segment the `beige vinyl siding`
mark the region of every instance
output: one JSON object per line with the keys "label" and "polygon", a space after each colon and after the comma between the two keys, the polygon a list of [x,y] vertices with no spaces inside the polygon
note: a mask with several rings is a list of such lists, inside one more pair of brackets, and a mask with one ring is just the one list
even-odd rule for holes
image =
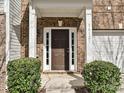
{"label": "beige vinyl siding", "polygon": [[17,59],[21,57],[20,53],[21,49],[21,46],[20,41],[21,43],[20,38],[20,31],[21,17],[21,0],[10,0],[10,6],[9,11],[10,15],[9,19],[10,17],[10,60]]}
{"label": "beige vinyl siding", "polygon": [[4,10],[4,0],[0,0],[0,14],[2,14]]}

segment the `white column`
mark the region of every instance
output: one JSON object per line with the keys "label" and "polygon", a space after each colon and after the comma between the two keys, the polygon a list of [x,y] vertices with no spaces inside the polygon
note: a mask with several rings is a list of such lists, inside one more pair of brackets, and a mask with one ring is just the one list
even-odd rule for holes
{"label": "white column", "polygon": [[87,63],[92,61],[92,9],[86,9],[86,61]]}
{"label": "white column", "polygon": [[10,59],[10,10],[9,12],[10,8],[9,10],[10,6],[10,1],[9,0],[5,0],[4,3],[4,10],[6,17],[6,24],[5,22],[6,26],[6,29],[5,27],[6,31],[6,64],[8,64],[8,62]]}
{"label": "white column", "polygon": [[[10,13],[9,12],[10,12],[9,9],[10,8],[10,1],[9,0],[4,0],[4,12],[5,12],[5,16],[6,16],[5,26],[6,25],[5,30],[6,30],[6,50],[5,51],[6,51],[5,56],[6,56],[6,66],[7,66],[8,63],[10,59],[10,16],[9,17]],[[7,79],[8,79],[8,75],[6,75],[6,80],[5,81],[7,82]],[[8,89],[8,87],[6,83],[5,89]],[[6,67],[6,71],[7,71],[7,67]],[[6,72],[7,73],[7,72]]]}
{"label": "white column", "polygon": [[36,40],[37,36],[36,38],[37,32],[37,18],[35,8],[34,10],[30,4],[29,9],[29,57],[32,57],[36,58],[36,41],[37,39]]}

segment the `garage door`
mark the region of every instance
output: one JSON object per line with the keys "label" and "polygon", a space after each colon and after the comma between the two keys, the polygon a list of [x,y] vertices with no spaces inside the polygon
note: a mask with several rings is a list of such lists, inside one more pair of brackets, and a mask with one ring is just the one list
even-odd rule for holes
{"label": "garage door", "polygon": [[93,32],[93,60],[102,60],[109,61],[113,63],[119,67],[122,70],[120,71],[124,73],[124,32]]}

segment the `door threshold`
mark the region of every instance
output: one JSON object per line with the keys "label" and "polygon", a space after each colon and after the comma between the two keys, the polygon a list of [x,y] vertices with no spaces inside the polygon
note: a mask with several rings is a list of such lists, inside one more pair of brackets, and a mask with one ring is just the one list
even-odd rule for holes
{"label": "door threshold", "polygon": [[43,71],[44,74],[69,74],[78,73],[80,72],[75,71],[63,70],[53,70],[49,71]]}

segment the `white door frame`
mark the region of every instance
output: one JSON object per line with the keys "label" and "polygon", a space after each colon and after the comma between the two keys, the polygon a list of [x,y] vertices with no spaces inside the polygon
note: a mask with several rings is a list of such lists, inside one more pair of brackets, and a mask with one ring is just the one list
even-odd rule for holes
{"label": "white door frame", "polygon": [[[77,71],[77,28],[75,27],[46,27],[45,26],[44,31],[43,37],[44,36],[43,40],[44,38],[43,43],[43,71],[51,71],[52,69],[51,68],[52,64],[51,57],[52,59],[51,48],[51,39],[52,41],[51,37],[51,33],[52,29],[68,29],[69,31],[69,71]],[[72,42],[71,44],[72,38],[71,33],[74,33],[74,57],[73,61],[74,59],[74,64],[72,64]],[[49,36],[48,41],[49,39],[49,43],[50,44],[46,45],[46,34],[49,33]],[[49,46],[49,51],[46,50],[46,46]],[[49,58],[46,57],[47,51],[49,54],[48,53],[49,57]],[[45,61],[49,60],[49,64]]]}

